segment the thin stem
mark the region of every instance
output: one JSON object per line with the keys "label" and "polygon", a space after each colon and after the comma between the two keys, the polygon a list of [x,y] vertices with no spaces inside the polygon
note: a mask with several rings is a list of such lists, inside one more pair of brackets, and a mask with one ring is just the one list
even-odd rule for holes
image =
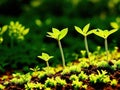
{"label": "thin stem", "polygon": [[108,49],[107,38],[105,38],[105,47],[107,60],[108,60]]}
{"label": "thin stem", "polygon": [[46,61],[47,67],[47,73],[49,73],[49,69],[50,70],[48,61]]}
{"label": "thin stem", "polygon": [[90,61],[90,58],[88,46],[87,40],[87,36],[84,37],[85,46],[87,53],[89,59]]}
{"label": "thin stem", "polygon": [[49,64],[47,60],[46,63],[48,68],[49,68]]}
{"label": "thin stem", "polygon": [[58,40],[58,43],[61,54],[63,65],[64,69],[65,67],[65,60],[63,51],[62,46],[60,40]]}

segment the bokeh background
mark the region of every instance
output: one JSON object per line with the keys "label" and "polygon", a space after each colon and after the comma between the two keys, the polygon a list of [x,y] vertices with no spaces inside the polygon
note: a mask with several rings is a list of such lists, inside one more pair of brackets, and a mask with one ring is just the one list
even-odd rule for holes
{"label": "bokeh background", "polygon": [[[46,66],[44,61],[41,60],[37,58],[37,56],[42,54],[40,53],[45,52],[55,57],[49,61],[50,65],[52,66],[56,66],[56,64],[61,64],[61,58],[58,46],[56,41],[50,38],[46,37],[48,31],[52,31],[52,27],[60,29],[66,28],[70,29],[66,37],[61,41],[62,43],[63,49],[65,54],[66,62],[74,61],[77,57],[81,57],[80,50],[85,50],[84,43],[83,39],[84,40],[83,36],[76,32],[74,28],[74,26],[78,26],[82,28],[87,24],[90,23],[90,29],[92,29],[99,28],[104,30],[106,29],[111,30],[110,22],[116,22],[116,20],[120,22],[120,0],[0,0],[0,26],[7,25],[12,21],[18,21],[27,28],[31,28],[30,29],[29,33],[25,36],[25,40],[21,42],[15,44],[13,48],[10,48],[10,42],[9,38],[6,33],[5,35],[4,33],[4,40],[2,44],[0,46],[0,71],[2,72],[9,68],[18,69],[28,70],[30,66],[31,67],[38,65],[42,67]],[[99,37],[92,34],[88,36],[88,42],[90,51],[93,52],[95,51],[97,46],[101,46],[104,52],[104,40]],[[111,50],[116,46],[120,47],[120,30],[119,30],[108,38],[109,51],[110,50]]]}

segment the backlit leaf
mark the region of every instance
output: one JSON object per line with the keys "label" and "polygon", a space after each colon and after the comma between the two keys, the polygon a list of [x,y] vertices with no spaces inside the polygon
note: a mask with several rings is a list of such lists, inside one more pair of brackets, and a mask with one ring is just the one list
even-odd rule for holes
{"label": "backlit leaf", "polygon": [[86,34],[89,29],[90,25],[91,24],[87,24],[83,29],[83,33],[85,33]]}
{"label": "backlit leaf", "polygon": [[53,33],[55,34],[59,34],[60,32],[58,29],[54,28],[52,28]]}
{"label": "backlit leaf", "polygon": [[65,37],[68,32],[68,28],[64,28],[66,29],[61,30],[60,35],[58,37],[59,41],[60,40]]}
{"label": "backlit leaf", "polygon": [[83,35],[85,35],[82,30],[82,29],[76,26],[75,25],[75,30],[79,33]]}
{"label": "backlit leaf", "polygon": [[114,28],[119,28],[119,25],[115,22],[111,22],[110,25]]}
{"label": "backlit leaf", "polygon": [[46,53],[42,53],[42,55],[37,57],[44,60],[44,61],[48,61],[50,59],[54,57],[52,56],[50,56]]}
{"label": "backlit leaf", "polygon": [[119,29],[114,29],[110,31],[109,30],[109,35],[117,31]]}
{"label": "backlit leaf", "polygon": [[22,34],[25,35],[29,32],[29,28],[28,28],[24,30],[23,30]]}

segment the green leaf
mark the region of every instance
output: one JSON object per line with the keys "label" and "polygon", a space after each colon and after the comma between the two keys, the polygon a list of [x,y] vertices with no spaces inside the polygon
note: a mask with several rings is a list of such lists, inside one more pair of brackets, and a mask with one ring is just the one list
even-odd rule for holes
{"label": "green leaf", "polygon": [[22,34],[24,35],[28,34],[29,30],[29,28],[28,28],[24,30],[23,30]]}
{"label": "green leaf", "polygon": [[82,29],[76,26],[75,25],[75,30],[79,33],[83,35],[85,35],[82,30]]}
{"label": "green leaf", "polygon": [[93,30],[89,31],[88,30],[87,35],[89,35],[93,33]]}
{"label": "green leaf", "polygon": [[44,61],[48,61],[50,59],[54,57],[52,56],[50,56],[46,53],[42,53],[42,55],[37,57],[44,60]]}
{"label": "green leaf", "polygon": [[1,35],[7,30],[8,26],[6,25],[4,25],[1,29],[0,27],[1,31],[0,29],[0,35]]}
{"label": "green leaf", "polygon": [[119,25],[115,22],[111,22],[110,25],[114,28],[119,28]]}
{"label": "green leaf", "polygon": [[83,29],[83,33],[85,33],[86,34],[89,29],[90,25],[91,24],[87,24]]}
{"label": "green leaf", "polygon": [[68,32],[68,28],[64,28],[66,29],[61,30],[59,37],[58,35],[58,40],[60,40],[65,37]]}
{"label": "green leaf", "polygon": [[109,30],[109,35],[117,31],[119,29],[114,29],[110,31]]}
{"label": "green leaf", "polygon": [[58,29],[54,28],[52,28],[53,33],[55,34],[59,34],[60,32]]}

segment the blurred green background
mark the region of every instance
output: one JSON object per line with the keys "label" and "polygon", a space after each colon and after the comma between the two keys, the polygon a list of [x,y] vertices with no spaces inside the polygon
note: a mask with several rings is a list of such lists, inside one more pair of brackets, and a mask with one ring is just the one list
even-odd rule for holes
{"label": "blurred green background", "polygon": [[[51,66],[55,66],[57,64],[61,64],[61,58],[58,46],[56,41],[50,38],[46,37],[48,31],[52,31],[52,27],[60,29],[60,30],[64,28],[69,28],[69,31],[67,35],[61,42],[64,50],[66,61],[66,62],[73,61],[74,61],[77,56],[80,57],[80,50],[84,50],[85,49],[84,45],[83,36],[76,32],[74,28],[75,25],[80,27],[83,28],[87,23],[91,23],[90,28],[91,29],[99,28],[104,30],[105,29],[111,30],[110,22],[112,22],[116,21],[116,19],[120,17],[120,0],[0,0],[0,26],[7,25],[12,21],[18,21],[27,28],[31,28],[30,29],[29,33],[25,36],[25,40],[14,45],[14,48],[10,48],[10,42],[9,38],[5,33],[4,36],[4,40],[2,44],[0,46],[0,70],[3,71],[6,69],[10,68],[17,69],[22,69],[26,70],[30,67],[34,67],[34,66],[38,65],[41,67],[46,66],[44,61],[41,60],[37,58],[37,56],[42,54],[40,53],[45,52],[55,57],[49,61]],[[88,36],[88,40],[89,48],[91,52],[95,51],[97,46],[102,46],[103,51],[104,49],[104,40],[92,34],[92,35]],[[120,47],[120,30],[115,33],[109,37],[108,41],[109,47],[109,49],[113,49],[116,46]]]}

